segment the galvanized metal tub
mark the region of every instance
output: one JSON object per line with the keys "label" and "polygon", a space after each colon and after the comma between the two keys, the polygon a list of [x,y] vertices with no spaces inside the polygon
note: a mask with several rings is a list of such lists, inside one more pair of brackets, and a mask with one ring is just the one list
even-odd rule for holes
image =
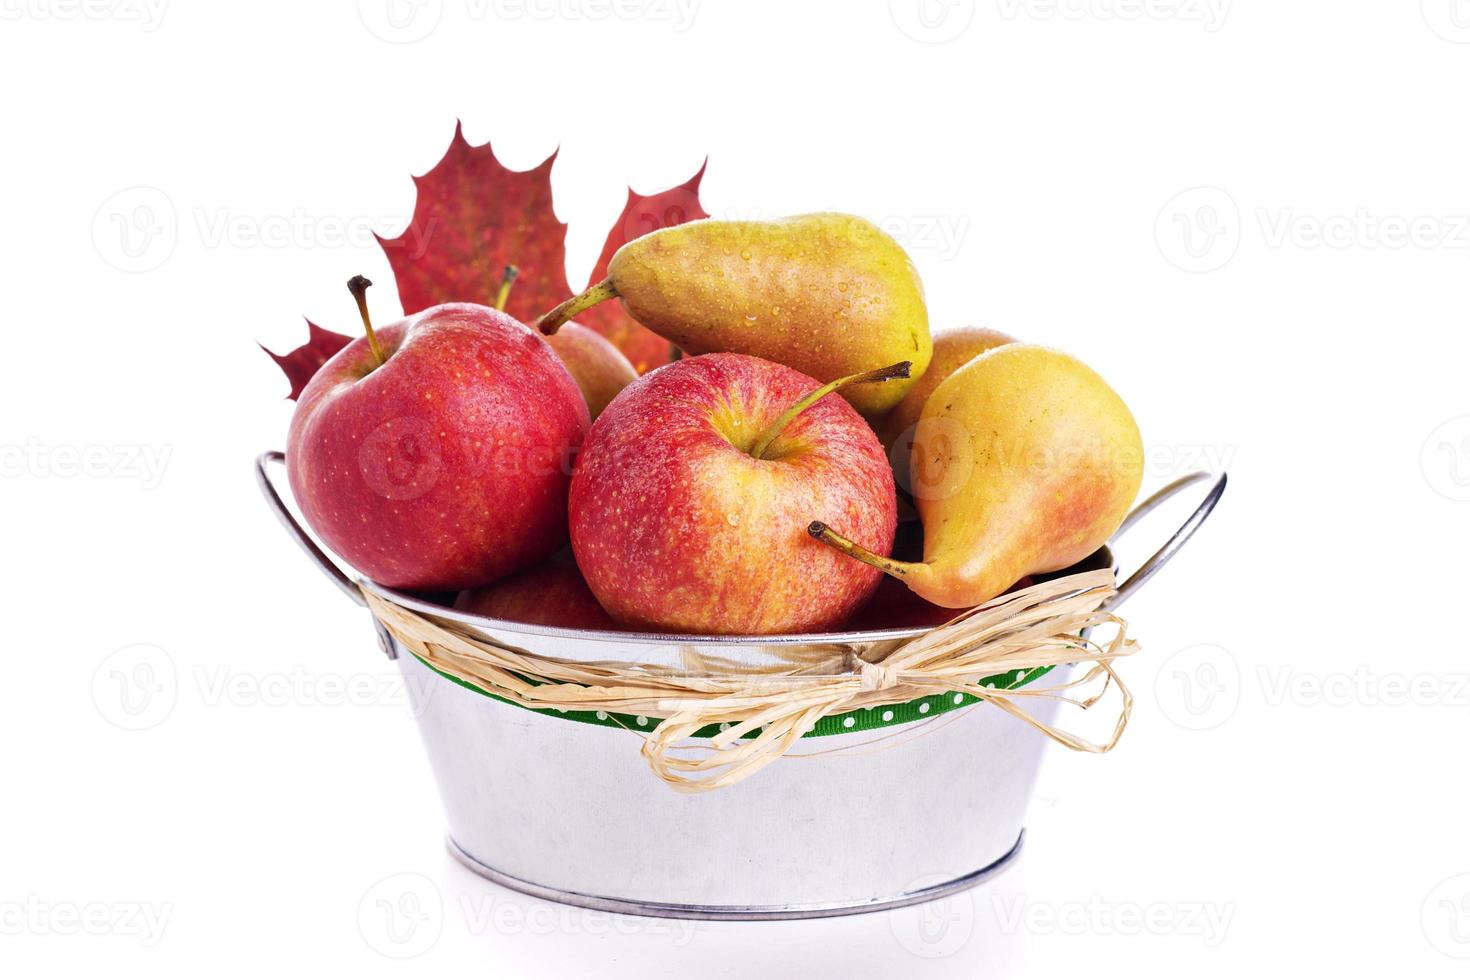
{"label": "galvanized metal tub", "polygon": [[[699,796],[675,793],[651,775],[630,732],[512,706],[444,677],[410,654],[375,620],[380,646],[400,667],[416,700],[415,713],[446,812],[449,849],[466,867],[507,887],[574,905],[616,912],[703,919],[807,918],[891,908],[928,900],[973,886],[1013,861],[1021,849],[1024,817],[1047,738],[1002,711],[930,700],[920,721],[886,729],[803,739],[797,751],[740,784]],[[693,654],[755,665],[781,661],[783,648],[816,642],[864,642],[918,635],[918,630],[769,637],[672,636],[568,630],[493,620],[347,576],[297,523],[268,477],[268,464],[282,462],[281,453],[265,453],[256,462],[261,490],[289,533],[346,596],[363,605],[359,585],[442,623],[451,623],[502,645],[558,657],[681,665]],[[1226,477],[1199,473],[1178,480],[1137,506],[1119,533],[1183,488],[1209,480],[1209,492],[1183,525],[1119,589],[1114,608],[1157,572],[1199,527],[1224,491]],[[1113,563],[1106,547],[1083,564]],[[1055,705],[1035,709],[1047,721]]]}

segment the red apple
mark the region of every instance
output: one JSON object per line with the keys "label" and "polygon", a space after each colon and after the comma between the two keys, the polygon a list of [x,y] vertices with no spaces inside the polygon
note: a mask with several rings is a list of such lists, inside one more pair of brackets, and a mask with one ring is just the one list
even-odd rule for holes
{"label": "red apple", "polygon": [[573,629],[617,630],[617,625],[601,606],[572,560],[555,557],[532,568],[508,576],[487,586],[461,593],[454,605],[456,609],[500,620]]}
{"label": "red apple", "polygon": [[318,371],[301,394],[289,429],[287,459],[290,485],[304,517],[321,539],[347,562],[379,584],[402,589],[445,591],[477,586],[542,560],[567,543],[566,506],[571,459],[590,426],[588,411],[575,382],[540,334],[501,312],[481,305],[454,303],[434,307],[374,332],[368,323],[359,280],[354,280],[368,335],[347,345]]}
{"label": "red apple", "polygon": [[570,372],[587,402],[592,419],[596,419],[609,402],[624,388],[638,378],[637,372],[627,358],[608,340],[594,331],[574,323],[567,323],[555,334],[547,338],[552,348]]}
{"label": "red apple", "polygon": [[888,549],[897,523],[894,483],[883,449],[867,423],[842,397],[826,395],[841,384],[906,376],[908,364],[824,384],[791,368],[750,356],[722,353],[690,358],[654,370],[624,390],[595,423],[575,466],[569,504],[572,542],[578,564],[601,605],[625,627],[683,633],[763,634],[826,630],[841,625],[876,589],[880,574],[812,540],[805,529],[813,513],[843,515]]}

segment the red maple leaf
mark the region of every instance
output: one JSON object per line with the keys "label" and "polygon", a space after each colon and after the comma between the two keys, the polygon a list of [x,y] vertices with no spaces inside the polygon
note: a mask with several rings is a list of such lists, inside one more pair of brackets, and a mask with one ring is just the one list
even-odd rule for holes
{"label": "red maple leaf", "polygon": [[284,355],[277,354],[261,345],[262,349],[272,358],[286,375],[291,385],[291,391],[287,397],[292,400],[297,399],[307,383],[323,364],[350,342],[352,338],[321,328],[307,319],[308,342]]}
{"label": "red maple leaf", "polygon": [[418,192],[413,216],[406,231],[396,239],[379,239],[394,273],[403,310],[408,315],[437,304],[455,301],[493,303],[506,266],[514,264],[520,271],[506,311],[526,323],[571,295],[565,273],[565,226],[553,213],[550,174],[556,153],[529,171],[511,171],[498,161],[490,144],[470,146],[458,124],[444,157],[430,172],[413,179]]}
{"label": "red maple leaf", "polygon": [[[494,303],[507,264],[520,270],[506,310],[527,324],[571,295],[565,272],[565,226],[554,215],[550,178],[555,153],[530,171],[513,171],[500,164],[490,144],[470,146],[458,124],[443,159],[423,176],[414,178],[418,198],[408,228],[395,239],[378,238],[393,271],[404,313],[411,314],[446,301]],[[630,190],[622,213],[610,232],[589,282],[603,279],[611,256],[627,241],[657,229],[708,216],[698,199],[704,166],[687,182],[649,196]],[[577,321],[608,337],[642,373],[670,360],[670,344],[629,317],[620,303],[607,302],[582,314]],[[269,352],[290,378],[293,400],[318,367],[349,339],[309,323],[309,343],[284,356]]]}
{"label": "red maple leaf", "polygon": [[[662,228],[709,216],[699,201],[699,186],[706,170],[703,163],[698,172],[685,183],[647,197],[629,189],[625,208],[611,231],[588,282],[598,282],[606,277],[608,265],[614,253],[628,241]],[[596,330],[618,346],[641,374],[670,360],[670,343],[630,318],[619,302],[605,302],[578,315],[577,322]]]}

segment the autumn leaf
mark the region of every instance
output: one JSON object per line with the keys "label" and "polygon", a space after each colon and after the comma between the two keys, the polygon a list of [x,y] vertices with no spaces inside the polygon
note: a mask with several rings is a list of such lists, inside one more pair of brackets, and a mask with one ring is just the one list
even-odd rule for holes
{"label": "autumn leaf", "polygon": [[[394,239],[378,239],[393,271],[405,315],[452,300],[493,304],[507,264],[520,270],[506,310],[527,324],[571,295],[565,272],[566,225],[555,217],[550,179],[555,153],[530,171],[512,171],[500,163],[489,144],[470,146],[458,124],[445,155],[428,173],[414,179],[417,194],[413,216],[404,232]],[[610,232],[589,281],[601,281],[613,254],[627,241],[657,229],[708,216],[698,198],[704,167],[687,181],[657,194],[643,195],[630,190],[622,213]],[[641,373],[670,360],[670,344],[630,318],[619,303],[608,302],[580,315],[578,322],[604,335],[622,350]],[[268,352],[291,380],[293,400],[323,362],[348,342],[347,338],[309,323],[309,343],[284,356]]]}
{"label": "autumn leaf", "polygon": [[526,323],[571,295],[565,275],[565,225],[556,219],[553,209],[550,175],[556,153],[529,171],[510,171],[498,161],[489,143],[471,147],[458,124],[443,159],[425,175],[414,178],[418,196],[408,228],[396,239],[379,239],[394,273],[403,310],[408,315],[437,304],[455,301],[493,304],[506,265],[515,265],[520,271],[506,311]]}
{"label": "autumn leaf", "polygon": [[[623,211],[610,233],[588,282],[599,282],[606,277],[609,263],[614,253],[628,241],[662,228],[709,216],[704,210],[699,199],[699,188],[706,166],[702,164],[699,171],[683,184],[652,195],[641,195],[629,188],[627,201]],[[599,332],[622,350],[640,374],[668,361],[672,352],[668,341],[637,323],[624,309],[621,303],[605,302],[579,314],[576,321]]]}
{"label": "autumn leaf", "polygon": [[308,382],[324,363],[350,342],[352,338],[321,328],[307,319],[308,342],[284,355],[277,354],[261,345],[262,349],[272,358],[286,375],[291,385],[291,391],[287,397],[295,401]]}

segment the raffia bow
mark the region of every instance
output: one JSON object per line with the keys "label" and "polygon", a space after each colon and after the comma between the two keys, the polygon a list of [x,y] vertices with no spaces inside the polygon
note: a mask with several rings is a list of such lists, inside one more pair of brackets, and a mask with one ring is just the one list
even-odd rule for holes
{"label": "raffia bow", "polygon": [[[1117,744],[1131,715],[1132,695],[1112,668],[1112,661],[1138,651],[1123,620],[1103,608],[1116,589],[1112,571],[1100,569],[1040,583],[997,598],[915,638],[864,643],[833,643],[784,648],[785,664],[752,668],[690,653],[684,668],[619,661],[575,661],[499,645],[420,615],[364,588],[369,608],[401,644],[432,667],[491,694],[528,708],[618,712],[664,719],[645,737],[641,752],[656,775],[676,790],[695,794],[734,785],[787,753],[823,716],[952,692],[969,693],[1033,726],[1061,744],[1078,751],[1107,752]],[[1020,706],[1029,697],[1061,701],[1087,710],[1116,683],[1122,701],[1112,735],[1100,744],[1050,726]],[[1029,686],[1007,690],[981,686],[982,678],[1013,670],[1081,663],[1091,665],[1081,678],[1049,687]],[[719,723],[730,726],[706,741],[690,744],[694,732]],[[1068,692],[1093,687],[1101,679],[1101,688],[1085,696]],[[1111,634],[1102,641],[1090,634],[1101,627]]]}

